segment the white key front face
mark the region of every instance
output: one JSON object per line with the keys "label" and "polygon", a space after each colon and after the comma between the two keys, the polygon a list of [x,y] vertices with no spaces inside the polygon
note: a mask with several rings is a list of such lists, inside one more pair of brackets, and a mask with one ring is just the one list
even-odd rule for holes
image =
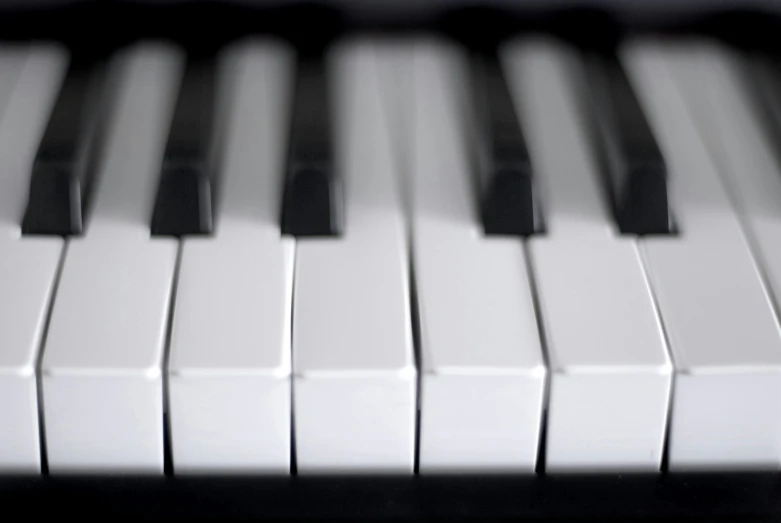
{"label": "white key front face", "polygon": [[43,131],[63,73],[67,56],[60,50],[53,47],[26,47],[0,49],[0,103],[2,114],[0,121],[0,231],[0,398],[0,472],[39,472],[41,463],[41,450],[36,365],[63,245],[60,238],[21,238],[19,225],[28,189],[30,163]]}
{"label": "white key front face", "polygon": [[472,203],[471,184],[458,96],[453,79],[463,72],[456,50],[437,42],[421,42],[412,49],[412,72],[407,140],[414,248],[414,266],[420,314],[422,382],[421,396],[420,473],[475,471],[533,471],[537,458],[545,373],[523,245],[519,240],[485,238]]}
{"label": "white key front face", "polygon": [[[777,467],[781,461],[781,416],[777,416],[777,403],[769,399],[781,396],[781,337],[773,310],[735,213],[719,178],[718,166],[704,144],[687,105],[661,47],[653,42],[636,42],[624,49],[624,61],[639,92],[668,163],[672,185],[673,207],[681,233],[680,238],[644,240],[643,251],[670,344],[677,371],[670,432],[669,465],[671,470],[720,468]],[[741,180],[751,185],[749,172],[741,172]]]}
{"label": "white key front face", "polygon": [[416,396],[416,375],[411,332],[407,250],[397,168],[393,157],[390,130],[381,97],[377,59],[371,42],[349,43],[335,50],[330,63],[332,94],[335,104],[337,166],[345,180],[345,232],[341,238],[303,239],[297,242],[293,328],[295,443],[298,473],[343,472],[412,472],[414,463]]}
{"label": "white key front face", "polygon": [[289,473],[291,450],[291,348],[290,343],[294,254],[294,240],[280,237],[278,210],[285,146],[286,115],[292,84],[292,53],[277,44],[254,42],[235,47],[222,57],[232,109],[229,115],[217,230],[213,238],[184,240],[172,330],[169,369],[169,406],[174,473],[231,472]]}
{"label": "white key front face", "polygon": [[69,243],[50,322],[42,366],[47,455],[51,472],[129,471],[163,473],[163,397],[162,366],[170,296],[177,255],[177,241],[149,239],[149,220],[163,147],[181,69],[181,58],[170,49],[162,46],[148,45],[135,48],[124,55],[112,123],[107,137],[105,161],[99,170],[94,209],[85,237]]}
{"label": "white key front face", "polygon": [[567,48],[544,39],[512,43],[504,52],[507,75],[524,125],[535,173],[542,185],[547,232],[530,240],[530,254],[551,369],[551,384],[547,415],[546,471],[656,471],[660,466],[664,443],[672,368],[652,297],[634,238],[619,235],[605,206],[594,153],[587,138],[589,131],[570,78],[577,73],[575,57]]}

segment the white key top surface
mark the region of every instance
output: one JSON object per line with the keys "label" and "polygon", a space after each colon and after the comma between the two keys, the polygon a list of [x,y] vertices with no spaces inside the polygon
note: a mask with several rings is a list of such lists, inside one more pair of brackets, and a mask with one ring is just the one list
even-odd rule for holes
{"label": "white key top surface", "polygon": [[421,386],[420,473],[467,471],[533,471],[537,458],[545,373],[523,244],[519,240],[484,237],[472,199],[459,94],[454,88],[463,72],[456,50],[438,42],[421,42],[414,48],[409,137],[410,177],[414,247],[414,266],[420,314]]}
{"label": "white key top surface", "polygon": [[221,175],[222,187],[216,234],[208,239],[185,239],[181,258],[171,339],[169,370],[169,400],[173,466],[176,474],[192,472],[289,472],[291,449],[291,327],[294,239],[280,237],[278,211],[285,147],[286,114],[290,99],[292,55],[283,46],[267,42],[251,42],[235,47],[222,57],[225,85],[233,104],[228,117],[225,159]]}
{"label": "white key top surface", "polygon": [[620,236],[606,207],[584,110],[574,90],[580,70],[571,50],[549,40],[534,40],[512,43],[504,53],[507,74],[525,129],[535,173],[542,187],[546,232],[530,240],[530,254],[551,369],[545,467],[547,471],[658,470],[662,459],[672,369],[663,335],[634,238]]}
{"label": "white key top surface", "polygon": [[334,101],[336,164],[345,178],[345,233],[341,238],[307,239],[297,242],[293,331],[295,445],[298,473],[341,472],[412,472],[414,461],[416,397],[416,374],[411,331],[409,290],[403,210],[399,195],[397,166],[392,155],[391,135],[382,104],[376,54],[371,43],[357,42],[336,49],[330,60],[332,95]]}
{"label": "white key top surface", "polygon": [[106,157],[98,173],[94,208],[85,238],[70,240],[51,318],[42,366],[47,455],[51,472],[129,471],[162,473],[163,466],[163,398],[162,367],[170,296],[177,255],[177,242],[170,239],[149,239],[148,227],[157,177],[181,68],[181,57],[168,47],[147,44],[134,48],[122,57],[114,117],[108,136]]}
{"label": "white key top surface", "polygon": [[100,168],[97,174],[93,208],[87,219],[87,234],[92,239],[102,236],[148,241],[150,237],[150,225],[163,157],[183,69],[183,55],[176,49],[163,43],[147,42],[127,49],[124,57],[118,56],[112,65],[112,100],[115,108],[107,126],[107,138]]}
{"label": "white key top surface", "polygon": [[4,46],[0,52],[3,66],[0,82],[0,109],[3,118],[14,123],[0,128],[0,235],[17,240],[21,235],[21,218],[24,213],[29,188],[31,167],[63,77],[68,60],[67,53],[58,46]]}
{"label": "white key top surface", "polygon": [[[744,223],[744,229],[777,303],[781,295],[781,245],[778,240],[781,230],[781,173],[773,151],[774,144],[766,134],[757,117],[751,98],[754,94],[747,88],[745,78],[751,73],[741,65],[739,57],[716,44],[701,40],[665,46],[665,58],[674,79],[691,110],[706,145],[719,167],[719,171]],[[709,88],[703,89],[706,81]]]}
{"label": "white key top surface", "polygon": [[41,450],[36,366],[62,249],[62,240],[58,238],[20,238],[20,222],[28,191],[30,162],[45,125],[65,68],[66,56],[61,50],[51,47],[0,48],[0,226],[3,230],[0,237],[0,398],[0,471],[38,473],[41,463]]}
{"label": "white key top surface", "polygon": [[720,468],[777,467],[781,458],[781,421],[768,399],[781,396],[781,338],[777,321],[734,210],[722,185],[714,160],[708,153],[679,88],[674,81],[661,46],[650,41],[633,43],[623,50],[623,58],[665,155],[670,173],[672,205],[681,234],[678,238],[644,240],[642,246],[650,277],[668,337],[677,373],[672,408],[669,456],[670,470]]}

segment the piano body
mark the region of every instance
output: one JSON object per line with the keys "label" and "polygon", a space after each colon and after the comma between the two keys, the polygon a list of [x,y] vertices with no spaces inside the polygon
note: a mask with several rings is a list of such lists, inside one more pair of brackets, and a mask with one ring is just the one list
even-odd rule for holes
{"label": "piano body", "polygon": [[781,517],[781,123],[781,63],[778,56],[778,5],[771,2],[612,2],[386,3],[346,1],[322,5],[264,2],[41,2],[0,5],[0,504],[10,517],[187,517],[624,519],[703,518],[747,521]]}

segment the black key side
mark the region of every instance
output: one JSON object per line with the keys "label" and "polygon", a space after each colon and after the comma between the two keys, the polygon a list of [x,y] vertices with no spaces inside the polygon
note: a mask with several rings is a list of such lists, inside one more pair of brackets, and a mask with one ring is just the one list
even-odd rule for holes
{"label": "black key side", "polygon": [[188,62],[182,82],[172,120],[164,155],[151,225],[151,233],[155,236],[205,235],[212,233],[214,222],[214,194],[215,190],[214,167],[212,162],[215,112],[215,71],[213,61],[199,58]]}
{"label": "black key side", "polygon": [[604,52],[586,52],[585,59],[587,81],[594,112],[593,116],[596,126],[596,133],[616,221],[622,233],[642,235],[674,233],[668,198],[668,175],[665,161],[638,99],[616,55]]}
{"label": "black key side", "polygon": [[497,235],[528,236],[541,231],[541,215],[534,181],[532,165],[518,116],[499,62],[495,54],[486,52],[474,55],[471,69],[472,75],[473,97],[477,128],[474,134],[477,141],[478,175],[481,214],[485,235]]}
{"label": "black key side", "polygon": [[99,147],[99,129],[106,98],[106,74],[105,63],[96,60],[76,58],[71,64],[64,79],[33,162],[27,206],[22,221],[22,233],[30,235],[57,235],[64,236],[81,234],[85,226],[85,216],[93,177],[96,152]]}
{"label": "black key side", "polygon": [[329,108],[328,83],[325,60],[319,58],[303,58],[298,65],[297,82],[291,126],[289,156],[285,176],[281,223],[282,233],[298,237],[315,236],[339,236],[343,230],[343,189],[341,179],[334,167],[331,117]]}

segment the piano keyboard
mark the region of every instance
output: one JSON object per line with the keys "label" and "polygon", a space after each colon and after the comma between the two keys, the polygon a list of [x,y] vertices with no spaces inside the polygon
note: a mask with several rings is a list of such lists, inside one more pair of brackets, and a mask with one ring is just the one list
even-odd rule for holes
{"label": "piano keyboard", "polygon": [[321,53],[297,53],[281,41],[257,37],[233,43],[215,52],[193,54],[164,41],[140,41],[107,55],[83,56],[54,44],[4,44],[0,55],[0,471],[16,473],[164,473],[353,474],[714,471],[777,469],[781,463],[781,333],[781,164],[777,155],[781,122],[781,66],[762,54],[745,54],[715,41],[632,38],[611,49],[581,49],[542,35],[513,38],[494,51],[475,51],[436,36],[394,40],[359,37],[340,40]]}

